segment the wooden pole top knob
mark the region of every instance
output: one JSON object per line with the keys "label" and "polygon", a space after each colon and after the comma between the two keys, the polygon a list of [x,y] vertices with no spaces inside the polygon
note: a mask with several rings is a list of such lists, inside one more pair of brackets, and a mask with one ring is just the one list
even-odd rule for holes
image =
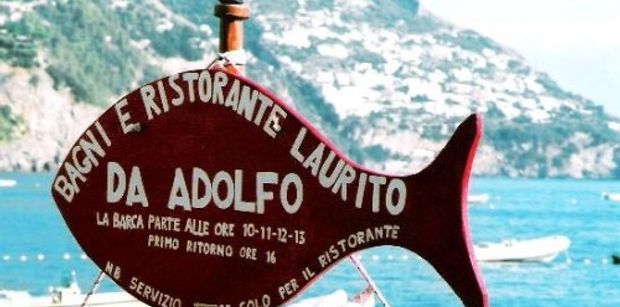
{"label": "wooden pole top knob", "polygon": [[214,15],[220,18],[225,19],[225,18],[234,19],[244,20],[249,19],[250,15],[250,11],[248,6],[244,4],[217,4],[214,9]]}

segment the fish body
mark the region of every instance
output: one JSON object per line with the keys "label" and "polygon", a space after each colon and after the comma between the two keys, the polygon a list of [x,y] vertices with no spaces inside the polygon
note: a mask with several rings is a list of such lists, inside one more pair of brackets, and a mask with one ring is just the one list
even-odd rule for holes
{"label": "fish body", "polygon": [[481,133],[481,118],[474,114],[461,124],[443,150],[427,168],[411,176],[392,176],[367,169],[350,160],[296,112],[267,90],[247,79],[218,70],[196,70],[173,75],[143,86],[127,95],[102,114],[84,133],[70,150],[52,183],[52,194],[67,225],[87,255],[120,286],[147,304],[161,306],[278,306],[290,301],[335,264],[355,252],[378,246],[399,246],[416,253],[428,261],[447,282],[467,306],[487,306],[487,295],[474,258],[467,223],[466,198],[470,171]]}

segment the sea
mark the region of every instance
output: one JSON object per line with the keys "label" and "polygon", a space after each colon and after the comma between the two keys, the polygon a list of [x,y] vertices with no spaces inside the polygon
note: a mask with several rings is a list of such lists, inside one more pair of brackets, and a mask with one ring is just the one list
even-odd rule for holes
{"label": "sea", "polygon": [[[620,306],[620,265],[613,265],[611,259],[612,253],[620,253],[620,204],[604,200],[601,195],[603,191],[620,192],[620,181],[561,180],[472,178],[470,193],[487,193],[491,198],[486,204],[470,205],[469,220],[474,242],[497,242],[507,239],[526,239],[552,235],[563,235],[569,237],[572,243],[569,250],[550,263],[481,264],[481,269],[492,306]],[[15,179],[18,183],[14,188],[0,188],[0,289],[25,290],[34,295],[45,295],[50,286],[57,286],[74,271],[82,291],[89,291],[99,271],[79,248],[64,223],[50,196],[51,174],[34,174],[0,173],[0,179]],[[461,306],[460,301],[432,268],[425,261],[408,251],[393,247],[381,247],[361,252],[361,260],[381,291],[392,306]],[[342,262],[301,295],[305,297],[328,294],[342,288],[352,295],[364,289],[366,284],[348,260]],[[118,291],[117,286],[105,278],[98,291]]]}

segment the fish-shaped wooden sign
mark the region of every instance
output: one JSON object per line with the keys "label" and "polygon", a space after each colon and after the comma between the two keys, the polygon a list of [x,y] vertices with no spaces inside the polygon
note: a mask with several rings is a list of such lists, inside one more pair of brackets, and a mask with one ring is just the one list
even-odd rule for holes
{"label": "fish-shaped wooden sign", "polygon": [[218,70],[196,70],[176,74],[143,86],[116,102],[84,132],[70,150],[53,181],[52,194],[67,225],[86,254],[116,283],[148,305],[177,307],[236,306],[280,306],[291,300],[334,265],[351,254],[372,247],[388,245],[403,247],[426,259],[447,282],[467,306],[486,306],[487,296],[472,251],[467,222],[466,200],[469,175],[481,132],[481,118],[474,114],[461,124],[434,162],[418,174],[402,177],[386,175],[361,167],[343,155],[296,112],[267,90],[245,78]]}

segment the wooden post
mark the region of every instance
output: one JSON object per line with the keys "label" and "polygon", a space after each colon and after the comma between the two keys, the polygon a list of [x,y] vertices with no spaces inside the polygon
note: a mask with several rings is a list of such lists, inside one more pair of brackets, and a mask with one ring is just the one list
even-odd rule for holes
{"label": "wooden post", "polygon": [[[250,15],[249,7],[245,4],[243,0],[219,0],[220,3],[215,5],[214,11],[214,15],[220,18],[219,52],[223,53],[243,50],[243,21],[249,19]],[[245,70],[243,66],[244,63],[235,63],[238,72],[243,74]],[[235,67],[227,66],[227,71],[235,72]]]}

